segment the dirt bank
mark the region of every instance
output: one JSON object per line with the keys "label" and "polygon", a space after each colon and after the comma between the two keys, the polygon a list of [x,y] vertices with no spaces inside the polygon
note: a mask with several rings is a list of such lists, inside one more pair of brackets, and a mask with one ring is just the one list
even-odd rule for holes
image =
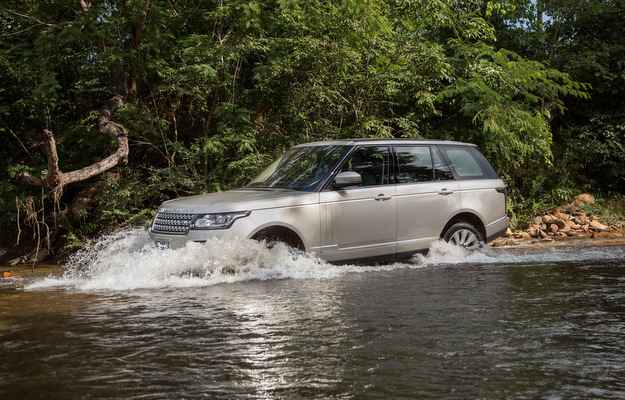
{"label": "dirt bank", "polygon": [[24,282],[29,280],[51,276],[59,276],[63,274],[63,265],[47,264],[41,264],[33,268],[32,264],[20,264],[18,265],[0,265],[0,288],[7,287],[18,287],[22,286]]}

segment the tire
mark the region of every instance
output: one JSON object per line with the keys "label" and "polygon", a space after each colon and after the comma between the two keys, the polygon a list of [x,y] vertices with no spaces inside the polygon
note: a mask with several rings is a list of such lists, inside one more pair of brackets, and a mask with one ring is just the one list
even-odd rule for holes
{"label": "tire", "polygon": [[262,233],[252,238],[260,242],[264,241],[266,245],[269,249],[273,248],[277,243],[284,243],[289,247],[295,250],[300,251],[304,251],[302,244],[298,241],[293,238],[280,237],[282,236],[270,233]]}
{"label": "tire", "polygon": [[443,240],[447,242],[470,250],[474,250],[482,247],[485,240],[484,236],[481,231],[472,225],[472,224],[464,222],[458,222],[448,228],[443,235]]}

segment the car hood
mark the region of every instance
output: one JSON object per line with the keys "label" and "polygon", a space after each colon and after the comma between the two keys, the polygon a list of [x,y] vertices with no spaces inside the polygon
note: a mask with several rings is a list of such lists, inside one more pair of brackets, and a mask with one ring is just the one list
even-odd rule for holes
{"label": "car hood", "polygon": [[276,208],[318,203],[319,197],[318,193],[299,192],[295,191],[274,189],[239,189],[228,191],[204,194],[179,198],[167,201],[161,205],[160,210],[165,211],[184,213],[214,213],[238,211],[250,211],[269,208]]}

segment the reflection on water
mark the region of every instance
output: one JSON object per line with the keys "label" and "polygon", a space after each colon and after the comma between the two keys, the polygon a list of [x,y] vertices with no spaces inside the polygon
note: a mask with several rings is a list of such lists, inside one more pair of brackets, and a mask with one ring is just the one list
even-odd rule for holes
{"label": "reflection on water", "polygon": [[625,252],[624,248],[567,249],[535,254],[489,253],[469,254],[437,244],[431,254],[410,264],[364,267],[333,267],[311,257],[292,255],[282,248],[270,251],[253,248],[247,242],[221,243],[213,248],[191,248],[175,253],[157,253],[145,248],[138,233],[111,242],[71,263],[64,279],[33,282],[26,290],[0,290],[0,398],[224,398],[290,399],[295,398],[485,398],[548,399],[625,398]]}

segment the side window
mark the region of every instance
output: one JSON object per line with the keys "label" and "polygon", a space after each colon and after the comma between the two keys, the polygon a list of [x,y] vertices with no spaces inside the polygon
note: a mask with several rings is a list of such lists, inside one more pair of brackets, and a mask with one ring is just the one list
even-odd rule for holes
{"label": "side window", "polygon": [[496,174],[488,162],[476,148],[464,146],[442,146],[443,151],[449,160],[455,172],[459,179],[492,179],[497,177]]}
{"label": "side window", "polygon": [[397,146],[395,149],[398,169],[396,175],[398,184],[408,183],[428,182],[433,180],[433,165],[431,152],[429,146]]}
{"label": "side window", "polygon": [[447,180],[453,180],[454,178],[453,173],[450,166],[443,160],[437,148],[433,146],[432,150],[434,170],[434,179],[438,181]]}
{"label": "side window", "polygon": [[359,173],[362,178],[362,182],[361,186],[371,186],[389,184],[391,163],[390,148],[385,146],[364,146],[356,149],[351,155],[348,161],[342,166],[341,171],[353,171]]}

